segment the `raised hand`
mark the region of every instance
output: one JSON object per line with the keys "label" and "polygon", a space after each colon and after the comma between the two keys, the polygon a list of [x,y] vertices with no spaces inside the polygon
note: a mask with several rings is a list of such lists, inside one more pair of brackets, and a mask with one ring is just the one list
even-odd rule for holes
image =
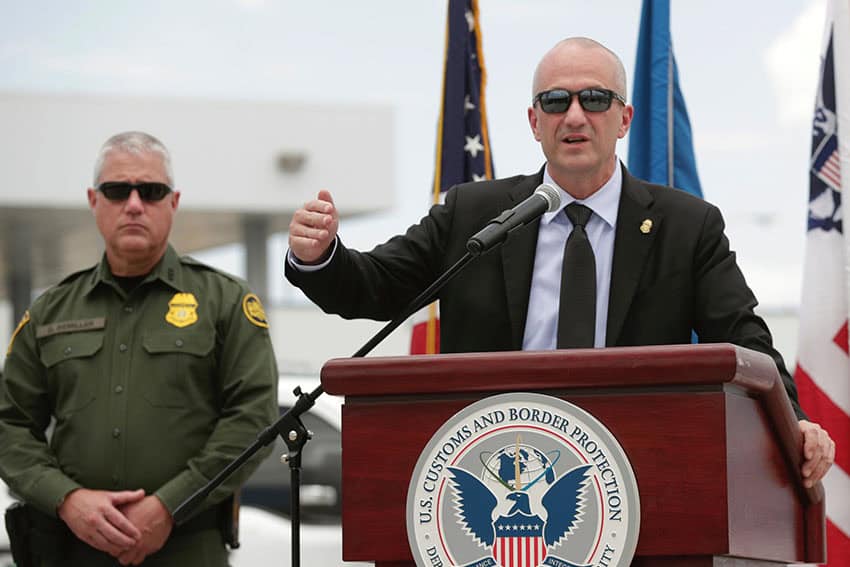
{"label": "raised hand", "polygon": [[321,190],[318,194],[317,198],[306,203],[303,208],[297,210],[294,214],[289,227],[289,246],[292,253],[299,261],[305,264],[316,264],[322,262],[328,254],[337,234],[339,222],[339,216],[329,191]]}

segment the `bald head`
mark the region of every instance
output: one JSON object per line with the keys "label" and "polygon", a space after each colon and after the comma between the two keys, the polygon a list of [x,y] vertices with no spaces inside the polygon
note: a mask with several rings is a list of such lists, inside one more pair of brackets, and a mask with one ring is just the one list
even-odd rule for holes
{"label": "bald head", "polygon": [[577,199],[584,199],[599,189],[610,178],[617,165],[616,143],[627,134],[634,112],[633,107],[617,97],[626,95],[626,77],[622,63],[616,55],[597,42],[587,38],[570,38],[560,42],[544,55],[534,72],[533,97],[542,92],[563,91],[576,94],[586,89],[610,90],[619,96],[609,98],[610,104],[599,108],[591,104],[588,110],[581,101],[573,105],[571,95],[563,107],[550,107],[546,109],[533,98],[527,112],[530,126],[547,159],[547,171],[558,185]]}
{"label": "bald head", "polygon": [[626,73],[622,62],[616,54],[597,41],[584,37],[574,37],[562,40],[558,43],[544,55],[534,72],[532,91],[532,97],[548,87],[546,83],[549,77],[558,72],[562,67],[570,65],[574,61],[584,59],[590,54],[594,55],[594,59],[605,67],[604,71],[610,74],[612,88],[627,99]]}

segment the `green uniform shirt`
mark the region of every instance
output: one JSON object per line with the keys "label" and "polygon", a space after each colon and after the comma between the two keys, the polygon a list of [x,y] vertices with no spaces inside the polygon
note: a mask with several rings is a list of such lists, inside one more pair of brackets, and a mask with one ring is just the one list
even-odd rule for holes
{"label": "green uniform shirt", "polygon": [[[0,394],[0,475],[18,495],[44,512],[53,515],[67,493],[78,487],[109,490],[144,489],[148,495],[155,493],[170,511],[200,488],[256,439],[257,433],[277,419],[277,371],[265,316],[260,302],[243,281],[176,254],[170,245],[160,263],[128,296],[111,275],[105,256],[99,265],[72,275],[37,299],[14,334],[8,350]],[[213,493],[205,506],[221,501],[248,477],[270,449],[260,452]]]}

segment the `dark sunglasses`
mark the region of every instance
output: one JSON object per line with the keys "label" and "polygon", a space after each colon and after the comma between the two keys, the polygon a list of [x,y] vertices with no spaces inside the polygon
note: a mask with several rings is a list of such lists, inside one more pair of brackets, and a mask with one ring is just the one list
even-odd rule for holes
{"label": "dark sunglasses", "polygon": [[151,182],[146,182],[135,184],[117,181],[115,182],[104,182],[96,189],[100,192],[110,201],[123,201],[128,199],[134,189],[137,191],[140,199],[146,202],[153,202],[161,200],[173,190],[165,183]]}
{"label": "dark sunglasses", "polygon": [[571,92],[565,89],[555,89],[538,93],[533,100],[533,104],[539,103],[544,113],[563,113],[569,109],[573,96],[577,95],[579,103],[584,110],[590,112],[603,112],[609,109],[614,98],[625,105],[626,99],[612,90],[601,88],[588,88],[575,92]]}

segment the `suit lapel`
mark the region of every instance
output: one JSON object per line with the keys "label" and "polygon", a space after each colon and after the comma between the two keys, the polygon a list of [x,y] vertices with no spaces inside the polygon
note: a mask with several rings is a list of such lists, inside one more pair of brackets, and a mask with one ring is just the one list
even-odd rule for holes
{"label": "suit lapel", "polygon": [[622,190],[618,213],[610,288],[608,318],[606,332],[606,346],[616,346],[624,321],[635,294],[647,257],[664,216],[657,210],[652,210],[653,198],[643,182],[631,176],[624,166]]}
{"label": "suit lapel", "polygon": [[[522,342],[527,314],[534,260],[540,220],[537,220],[512,234],[504,243],[501,250],[505,283],[506,299],[511,325],[511,338],[513,347],[518,350],[522,348]],[[511,202],[506,208],[514,206],[532,194],[534,190],[542,181],[542,168],[538,175],[529,177],[517,184],[509,193]]]}

